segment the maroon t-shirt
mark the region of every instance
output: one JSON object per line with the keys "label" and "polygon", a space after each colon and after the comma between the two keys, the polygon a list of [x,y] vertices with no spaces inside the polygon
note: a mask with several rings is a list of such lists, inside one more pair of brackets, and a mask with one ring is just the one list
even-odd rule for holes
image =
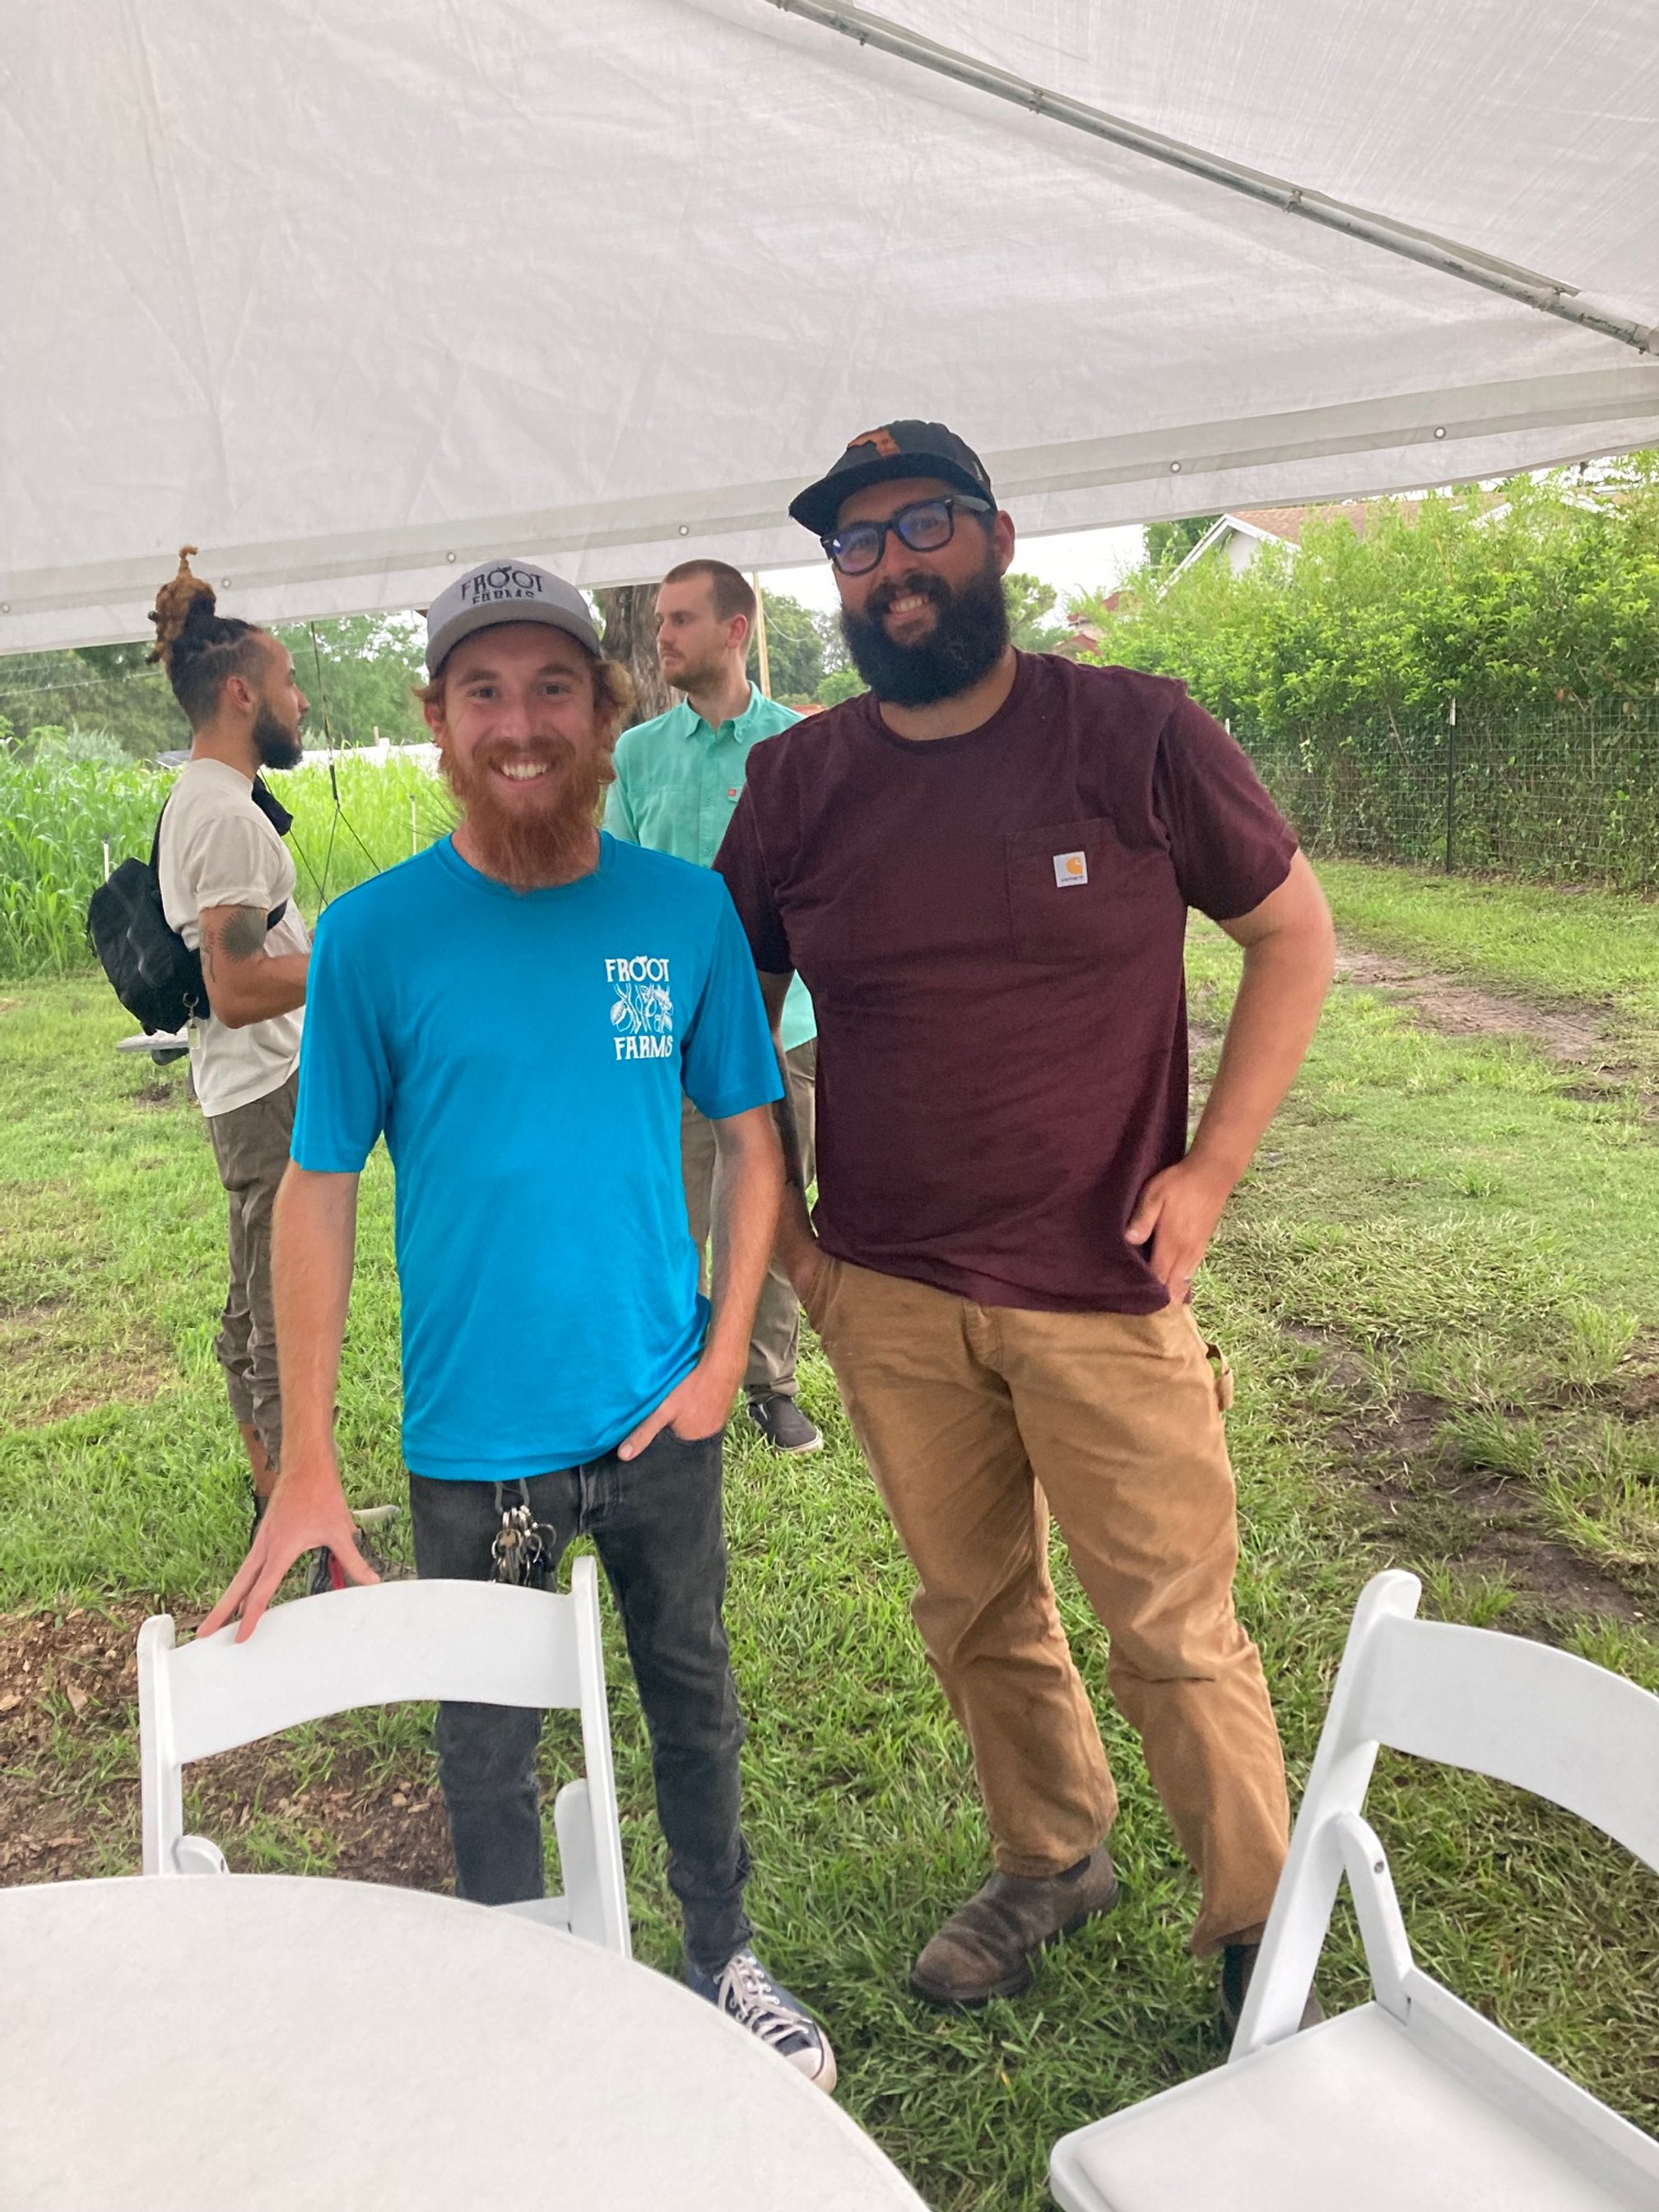
{"label": "maroon t-shirt", "polygon": [[912,742],[890,732],[866,695],[762,742],[749,756],[744,791],[715,864],[726,880],[761,972],[801,974],[818,1020],[817,1231],[826,1250],[853,1263],[993,1304],[1053,1310],[1155,1311],[1168,1294],[1123,1232],[1145,1182],[1186,1151],[1188,1090],[1183,945],[1188,906],[1224,920],[1251,910],[1285,878],[1296,842],[1237,744],[1175,681],[1022,653],[1010,697],[991,721],[963,737]]}

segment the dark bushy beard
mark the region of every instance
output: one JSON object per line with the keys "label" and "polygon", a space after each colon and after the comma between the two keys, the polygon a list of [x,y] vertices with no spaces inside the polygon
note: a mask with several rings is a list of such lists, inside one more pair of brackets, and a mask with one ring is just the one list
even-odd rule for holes
{"label": "dark bushy beard", "polygon": [[252,730],[252,739],[261,768],[282,770],[301,766],[303,757],[303,739],[298,729],[289,729],[267,704],[260,703]]}
{"label": "dark bushy beard", "polygon": [[[993,670],[1010,643],[1007,615],[994,546],[988,543],[986,562],[978,574],[956,590],[936,574],[918,570],[877,586],[860,615],[844,607],[841,617],[843,636],[858,672],[878,699],[902,708],[925,707],[965,692]],[[894,642],[884,631],[884,617],[896,598],[911,592],[927,598],[937,611],[934,628],[926,638],[910,646]]]}
{"label": "dark bushy beard", "polygon": [[[580,757],[567,741],[549,738],[527,747],[505,744],[489,745],[464,759],[447,746],[441,750],[441,767],[459,803],[482,872],[520,890],[568,883],[591,870],[602,793],[615,775],[609,754],[593,750]],[[545,760],[550,771],[535,787],[538,805],[532,808],[503,802],[491,769],[494,763],[507,758]]]}

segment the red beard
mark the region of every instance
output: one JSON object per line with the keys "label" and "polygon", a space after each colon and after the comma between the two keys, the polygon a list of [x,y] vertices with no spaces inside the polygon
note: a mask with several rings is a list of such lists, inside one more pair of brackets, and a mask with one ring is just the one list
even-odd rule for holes
{"label": "red beard", "polygon": [[[493,744],[464,759],[447,746],[441,750],[441,765],[464,815],[469,837],[482,872],[520,890],[551,886],[574,880],[591,870],[602,795],[615,773],[608,754],[598,749],[580,756],[567,741],[544,739],[528,747]],[[491,769],[496,762],[513,758],[544,760],[549,772],[535,787],[534,803],[507,801]]]}

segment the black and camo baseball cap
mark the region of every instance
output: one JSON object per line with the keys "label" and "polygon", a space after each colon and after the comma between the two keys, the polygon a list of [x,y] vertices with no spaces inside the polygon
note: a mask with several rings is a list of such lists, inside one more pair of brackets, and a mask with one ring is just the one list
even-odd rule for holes
{"label": "black and camo baseball cap", "polygon": [[860,434],[852,441],[823,477],[801,492],[788,507],[790,516],[821,538],[834,531],[842,504],[849,495],[873,483],[904,477],[936,477],[995,503],[988,473],[974,449],[943,423],[902,418]]}

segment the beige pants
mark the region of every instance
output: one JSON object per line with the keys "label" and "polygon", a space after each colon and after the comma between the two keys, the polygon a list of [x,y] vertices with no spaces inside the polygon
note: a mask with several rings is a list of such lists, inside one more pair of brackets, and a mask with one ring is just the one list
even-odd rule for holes
{"label": "beige pants", "polygon": [[[799,1308],[793,1287],[775,1259],[763,1280],[754,1322],[744,1384],[750,1401],[771,1395],[795,1396]],[[687,1100],[683,1103],[682,1162],[690,1231],[700,1255],[700,1281],[707,1292],[715,1141],[713,1127]],[[785,1054],[786,1070],[806,1184],[810,1188],[815,1172],[814,1140],[816,1040],[809,1040]]]}
{"label": "beige pants", "polygon": [[288,1165],[297,1091],[297,1071],[274,1091],[237,1109],[205,1118],[221,1179],[228,1200],[229,1285],[215,1348],[226,1376],[233,1413],[239,1424],[253,1427],[273,1467],[280,1464],[282,1427],[270,1273],[271,1219],[275,1194]]}
{"label": "beige pants", "polygon": [[1203,1889],[1193,1950],[1259,1937],[1285,1852],[1289,1812],[1279,1742],[1257,1651],[1235,1619],[1231,1592],[1237,1552],[1235,1497],[1213,1373],[1188,1310],[1174,1306],[1155,1315],[1060,1314],[981,1306],[920,1285],[826,1259],[808,1302],[858,1438],[921,1582],[912,1609],[934,1671],[970,1741],[999,1869],[1012,1875],[1042,1876],[1068,1867],[1091,1850],[1115,1819],[1117,1797],[1092,1712],[1058,1618],[1047,1559],[1051,1508],[1086,1595],[1109,1638],[1109,1685],[1142,1739],[1150,1774]]}

